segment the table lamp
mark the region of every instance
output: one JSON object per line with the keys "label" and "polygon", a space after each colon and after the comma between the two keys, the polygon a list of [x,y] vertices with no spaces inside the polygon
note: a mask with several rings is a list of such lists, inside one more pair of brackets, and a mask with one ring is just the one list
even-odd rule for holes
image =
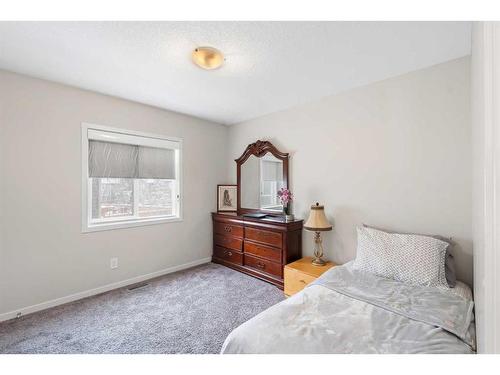
{"label": "table lamp", "polygon": [[322,231],[328,231],[332,230],[332,226],[329,222],[325,215],[324,210],[324,206],[317,203],[311,206],[310,216],[307,221],[304,225],[304,229],[310,231],[315,232],[314,241],[315,244],[314,249],[314,257],[311,263],[316,266],[323,266],[327,263],[322,259],[323,253],[321,234]]}

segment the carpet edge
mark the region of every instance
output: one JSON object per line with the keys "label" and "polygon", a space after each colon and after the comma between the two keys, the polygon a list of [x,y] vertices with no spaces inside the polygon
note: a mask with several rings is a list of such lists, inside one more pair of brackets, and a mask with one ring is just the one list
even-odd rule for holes
{"label": "carpet edge", "polygon": [[211,256],[179,265],[166,268],[161,270],[127,279],[105,285],[95,288],[72,294],[47,301],[24,307],[4,313],[0,313],[0,322],[6,321],[16,318],[17,314],[21,312],[22,316],[72,302],[116,289],[168,274],[211,262]]}

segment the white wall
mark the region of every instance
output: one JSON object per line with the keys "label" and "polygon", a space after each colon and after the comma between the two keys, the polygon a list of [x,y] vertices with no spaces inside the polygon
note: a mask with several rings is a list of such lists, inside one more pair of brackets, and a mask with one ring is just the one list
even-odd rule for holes
{"label": "white wall", "polygon": [[[216,208],[215,195],[217,184],[225,182],[227,127],[195,118],[123,100],[23,76],[0,71],[0,310],[0,314],[15,311],[21,308],[142,275],[210,257],[212,250],[211,222],[209,213]],[[183,138],[184,206],[184,222],[81,234],[81,161],[80,138],[82,122],[86,122]],[[120,266],[115,271],[109,268],[109,257],[118,257]]]}
{"label": "white wall", "polygon": [[[234,158],[239,157],[246,145],[260,139],[269,140],[281,150],[291,153],[290,171],[291,188],[295,195],[294,214],[306,219],[311,204],[317,201],[325,205],[326,213],[335,225],[334,230],[323,237],[327,258],[343,263],[354,258],[356,249],[356,225],[365,223],[396,230],[451,236],[459,245],[455,248],[459,277],[467,282],[472,282],[471,175],[470,74],[469,57],[466,57],[362,87],[308,104],[232,126],[229,130],[229,181],[236,181]],[[306,233],[303,245],[305,254],[312,254],[312,234]]]}
{"label": "white wall", "polygon": [[500,86],[500,22],[476,22],[473,27],[472,52],[472,113],[473,135],[473,191],[474,279],[475,305],[478,351],[482,353],[500,353],[500,247],[500,230],[498,226],[500,219],[500,162],[500,98],[498,94]]}

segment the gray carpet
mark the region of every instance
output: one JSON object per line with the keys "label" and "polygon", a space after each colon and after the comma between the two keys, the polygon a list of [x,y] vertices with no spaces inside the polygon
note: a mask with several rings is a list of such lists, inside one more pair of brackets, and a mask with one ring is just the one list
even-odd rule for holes
{"label": "gray carpet", "polygon": [[154,279],[147,287],[130,292],[124,288],[29,315],[16,320],[0,323],[0,353],[218,353],[227,335],[236,327],[262,311],[284,299],[282,291],[269,284],[216,264],[207,264]]}

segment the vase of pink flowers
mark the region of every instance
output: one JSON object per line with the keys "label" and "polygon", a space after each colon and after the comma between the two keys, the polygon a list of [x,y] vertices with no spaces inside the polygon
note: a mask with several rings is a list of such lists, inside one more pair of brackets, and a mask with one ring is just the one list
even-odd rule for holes
{"label": "vase of pink flowers", "polygon": [[293,195],[289,189],[285,188],[281,188],[278,192],[277,194],[281,204],[282,204],[286,222],[287,221],[293,221],[294,217],[291,213],[290,205],[293,200]]}

